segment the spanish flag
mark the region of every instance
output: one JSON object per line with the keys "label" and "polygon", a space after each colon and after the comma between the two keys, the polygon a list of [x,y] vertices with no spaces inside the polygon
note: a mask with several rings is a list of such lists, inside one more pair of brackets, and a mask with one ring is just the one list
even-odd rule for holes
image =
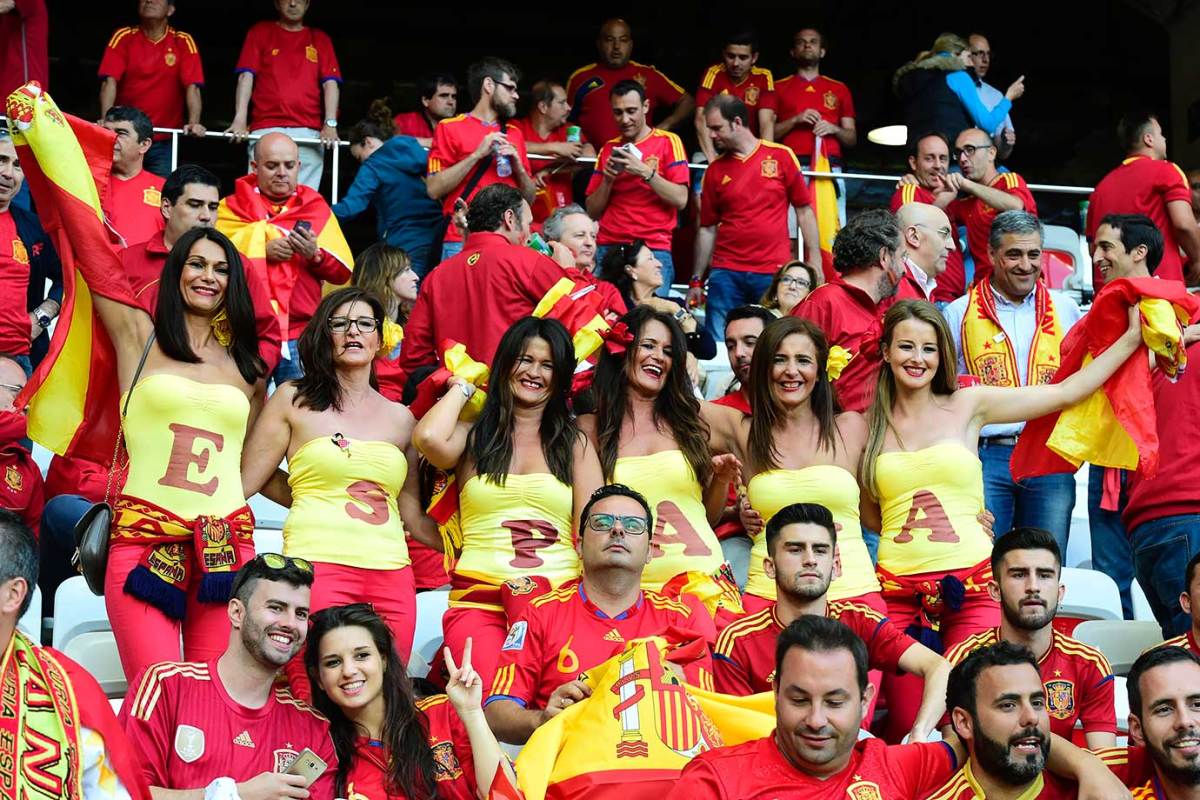
{"label": "spanish flag", "polygon": [[661,636],[630,641],[621,653],[583,675],[593,692],[588,699],[567,708],[537,729],[517,758],[516,769],[521,790],[528,800],[660,800],[668,792],[685,765],[697,754],[725,744],[735,744],[767,736],[775,726],[773,699],[769,692],[744,698],[721,695],[683,684],[676,667],[702,656],[706,646],[702,639],[675,643]]}
{"label": "spanish flag", "polygon": [[610,327],[604,316],[606,304],[596,285],[564,276],[549,289],[532,312],[533,317],[557,319],[562,322],[572,336],[577,364],[586,360],[602,345],[602,333]]}
{"label": "spanish flag", "polygon": [[107,333],[93,311],[93,294],[136,307],[118,253],[105,225],[99,198],[110,180],[114,134],[98,126],[63,114],[36,82],[31,82],[7,97],[7,112],[14,143],[43,225],[52,236],[62,263],[64,287],[63,304],[47,355],[16,400],[17,407],[28,404],[29,437],[56,453],[107,465],[112,461],[119,424],[115,353]]}
{"label": "spanish flag", "polygon": [[[840,227],[836,185],[833,178],[811,178],[810,184],[814,210],[817,222],[822,259],[822,269],[826,276],[832,275],[833,261],[832,248],[834,239]],[[824,136],[815,136],[812,164],[813,171],[827,173],[831,171],[831,165],[824,147]]]}
{"label": "spanish flag", "polygon": [[1060,383],[1114,343],[1128,327],[1128,309],[1136,303],[1141,311],[1143,345],[1091,396],[1073,407],[1028,422],[1013,452],[1010,467],[1015,480],[1053,473],[1074,472],[1084,461],[1102,466],[1137,470],[1145,477],[1154,477],[1158,468],[1158,444],[1157,425],[1147,349],[1154,354],[1158,367],[1175,376],[1186,365],[1186,351],[1183,345],[1183,326],[1200,320],[1200,300],[1189,294],[1181,282],[1147,277],[1113,280],[1101,290],[1088,314],[1071,329],[1062,343],[1060,365],[1053,382]]}

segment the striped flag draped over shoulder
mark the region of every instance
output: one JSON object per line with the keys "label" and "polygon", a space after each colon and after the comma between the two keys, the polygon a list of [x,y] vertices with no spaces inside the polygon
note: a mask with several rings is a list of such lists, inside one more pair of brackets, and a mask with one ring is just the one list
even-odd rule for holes
{"label": "striped flag draped over shoulder", "polygon": [[[37,83],[30,82],[7,97],[7,115],[17,153],[44,228],[50,233],[61,260],[64,286],[63,303],[47,355],[16,400],[17,407],[28,404],[28,436],[53,452],[107,465],[112,459],[119,423],[115,351],[94,310],[92,297],[99,296],[136,306],[117,251],[106,226],[99,199],[110,179],[114,134],[101,127],[62,113]],[[89,273],[100,277],[86,282],[77,265],[85,259],[89,265]]]}

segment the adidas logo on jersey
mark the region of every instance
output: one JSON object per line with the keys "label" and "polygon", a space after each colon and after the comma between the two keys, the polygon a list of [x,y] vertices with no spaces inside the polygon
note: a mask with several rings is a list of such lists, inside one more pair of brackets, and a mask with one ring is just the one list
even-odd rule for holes
{"label": "adidas logo on jersey", "polygon": [[604,641],[614,642],[623,644],[625,640],[623,638],[616,629],[612,629],[602,637]]}
{"label": "adidas logo on jersey", "polygon": [[244,730],[233,739],[233,744],[245,747],[253,748],[256,747],[247,730]]}

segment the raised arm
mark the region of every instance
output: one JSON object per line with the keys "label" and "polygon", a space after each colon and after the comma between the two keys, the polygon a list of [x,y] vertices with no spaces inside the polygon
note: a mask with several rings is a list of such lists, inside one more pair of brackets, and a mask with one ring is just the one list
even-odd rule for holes
{"label": "raised arm", "polygon": [[[242,464],[242,479],[244,496],[249,499],[264,489],[274,476],[286,453],[292,437],[292,427],[290,421],[290,412],[295,392],[293,384],[285,384],[277,389],[268,400],[250,432],[243,449]],[[271,495],[279,494],[272,490]]]}
{"label": "raised arm", "polygon": [[573,525],[579,525],[579,515],[594,491],[604,484],[603,474],[598,455],[590,440],[584,433],[580,432],[574,451],[573,470]]}
{"label": "raised arm", "polygon": [[470,424],[459,421],[459,416],[476,389],[461,378],[455,376],[450,378],[446,392],[417,424],[413,432],[413,443],[432,465],[440,469],[449,470],[456,466],[465,451]]}

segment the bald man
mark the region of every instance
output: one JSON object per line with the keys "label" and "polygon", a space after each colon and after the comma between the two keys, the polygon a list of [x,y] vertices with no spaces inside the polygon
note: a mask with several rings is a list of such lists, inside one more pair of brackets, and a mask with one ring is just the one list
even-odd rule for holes
{"label": "bald man", "polygon": [[900,207],[897,216],[906,253],[905,258],[906,271],[895,296],[897,300],[904,299],[918,299],[931,300],[939,276],[945,272],[948,258],[955,248],[953,229],[945,212],[935,205],[917,202],[911,202]]}
{"label": "bald man", "polygon": [[[234,193],[221,201],[216,228],[231,238],[241,251],[248,274],[265,279],[279,321],[282,343],[280,359],[272,375],[276,383],[301,377],[302,373],[295,343],[321,299],[322,281],[337,285],[349,282],[353,263],[350,251],[328,204],[316,190],[298,183],[300,156],[296,143],[284,133],[268,133],[254,145],[251,173],[236,180]],[[265,251],[254,244],[265,240]]]}

